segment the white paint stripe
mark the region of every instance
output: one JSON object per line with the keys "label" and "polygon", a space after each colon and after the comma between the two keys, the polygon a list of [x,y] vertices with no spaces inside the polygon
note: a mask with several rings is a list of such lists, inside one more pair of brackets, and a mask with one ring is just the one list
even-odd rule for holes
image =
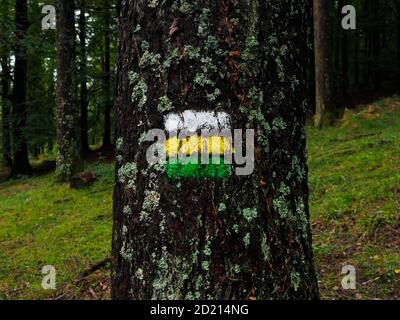
{"label": "white paint stripe", "polygon": [[175,132],[185,130],[185,131],[194,132],[199,131],[203,129],[210,130],[222,130],[231,129],[231,119],[229,115],[225,112],[199,111],[190,110],[186,110],[182,113],[171,113],[166,115],[164,119],[165,126],[166,132]]}

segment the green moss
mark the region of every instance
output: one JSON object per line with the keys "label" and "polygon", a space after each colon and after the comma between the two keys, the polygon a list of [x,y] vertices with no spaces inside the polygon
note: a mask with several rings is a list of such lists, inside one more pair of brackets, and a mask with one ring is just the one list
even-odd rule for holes
{"label": "green moss", "polygon": [[129,76],[130,82],[133,86],[132,93],[132,102],[136,102],[137,104],[138,110],[141,110],[147,101],[147,95],[148,87],[145,81],[139,74],[134,72],[130,72]]}
{"label": "green moss", "polygon": [[256,219],[258,215],[257,210],[256,208],[246,208],[242,210],[242,214],[246,221],[250,223]]}
{"label": "green moss", "polygon": [[132,214],[132,208],[131,210],[130,206],[125,206],[123,210],[123,213],[128,216]]}
{"label": "green moss", "polygon": [[[84,297],[82,286],[70,286],[78,278],[79,273],[110,255],[110,244],[112,225],[112,191],[115,173],[113,164],[92,163],[86,170],[97,172],[97,179],[95,184],[87,189],[77,190],[70,189],[69,185],[54,183],[54,173],[39,176],[21,180],[12,180],[0,183],[0,240],[1,244],[0,257],[0,299],[49,299],[54,298],[55,291],[43,290],[41,283],[43,276],[40,271],[44,265],[51,265],[56,268],[57,276],[57,289],[65,293],[64,288],[68,287],[69,292],[75,296]],[[109,266],[97,272],[106,277],[110,273]],[[99,293],[99,298],[109,299],[108,294]]]}
{"label": "green moss", "polygon": [[168,97],[169,96],[163,96],[161,97],[160,97],[158,106],[157,108],[160,113],[165,113],[172,110],[174,108],[172,102]]}
{"label": "green moss", "polygon": [[213,93],[207,95],[207,99],[209,102],[213,102],[221,95],[221,91],[217,88],[216,88]]}
{"label": "green moss", "polygon": [[139,268],[136,272],[135,275],[137,279],[142,280],[144,279],[143,269]]}
{"label": "green moss", "polygon": [[117,152],[121,152],[123,149],[124,142],[122,137],[119,137],[116,141],[116,150]]}
{"label": "green moss", "polygon": [[287,125],[282,118],[278,117],[274,119],[272,125],[273,125],[273,129],[274,131],[285,130],[287,127]]}
{"label": "green moss", "polygon": [[137,187],[135,186],[136,180],[137,172],[137,167],[136,163],[132,162],[133,163],[127,163],[121,166],[118,170],[118,178],[119,182],[123,184],[127,184],[128,188],[134,189]]}
{"label": "green moss", "polygon": [[159,4],[160,0],[149,0],[148,2],[148,6],[151,8],[157,8],[155,7],[159,6],[160,2]]}
{"label": "green moss", "polygon": [[249,248],[251,239],[251,234],[249,233],[247,233],[243,239],[244,244],[246,248]]}
{"label": "green moss", "polygon": [[203,8],[202,12],[199,18],[198,26],[197,35],[202,38],[207,36],[209,32],[209,23],[210,9],[206,8]]}
{"label": "green moss", "polygon": [[207,261],[203,261],[202,264],[202,269],[205,271],[209,271],[209,262]]}
{"label": "green moss", "polygon": [[299,287],[301,282],[301,278],[299,273],[297,272],[292,271],[290,275],[291,282],[291,286],[293,287],[295,291],[297,291]]}
{"label": "green moss", "polygon": [[225,203],[220,203],[218,207],[218,212],[223,213],[221,212],[225,212],[227,208]]}

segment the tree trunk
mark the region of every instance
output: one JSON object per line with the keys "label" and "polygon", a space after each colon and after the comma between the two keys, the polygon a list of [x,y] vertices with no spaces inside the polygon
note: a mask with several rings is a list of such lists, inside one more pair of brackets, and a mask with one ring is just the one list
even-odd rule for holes
{"label": "tree trunk", "polygon": [[320,129],[323,126],[324,118],[326,111],[331,111],[331,72],[330,68],[331,64],[331,50],[330,45],[331,41],[330,36],[330,9],[331,7],[329,1],[314,0],[314,22],[315,64],[316,76],[315,74],[316,86],[316,103],[315,126]]}
{"label": "tree trunk", "polygon": [[12,147],[13,159],[12,174],[13,176],[24,175],[28,175],[32,173],[32,169],[29,162],[27,142],[24,130],[25,131],[27,116],[26,98],[27,92],[27,63],[26,36],[29,25],[28,21],[27,2],[26,0],[16,0],[15,7],[16,40],[14,76],[14,82],[12,98],[13,107],[12,112]]}
{"label": "tree trunk", "polygon": [[[340,83],[341,93],[343,96],[347,96],[348,91],[349,87],[349,49],[348,34],[348,30],[343,30],[345,29],[340,28],[341,50],[341,72]],[[341,11],[342,9],[345,5],[346,4],[344,0],[339,0],[339,11],[338,13],[340,18],[342,16]]]}
{"label": "tree trunk", "polygon": [[75,87],[74,82],[75,74],[75,34],[74,1],[56,0],[57,20],[57,87],[56,91],[57,109],[57,140],[58,144],[57,167],[57,180],[62,181],[67,181],[76,173],[82,169],[82,162],[80,156],[81,151],[80,149],[79,110],[76,104],[75,97]]}
{"label": "tree trunk", "polygon": [[5,166],[11,167],[12,165],[11,151],[10,132],[10,99],[9,101],[10,87],[9,80],[10,74],[8,62],[8,57],[7,53],[2,53],[1,61],[2,71],[1,79],[2,97],[2,156],[3,162]]}
{"label": "tree trunk", "polygon": [[397,19],[397,52],[398,62],[399,74],[400,72],[400,36],[400,1],[397,1],[396,5]]}
{"label": "tree trunk", "polygon": [[357,90],[359,89],[360,79],[360,60],[359,62],[360,54],[360,30],[358,29],[356,29],[355,34],[355,39],[354,58],[354,85]]}
{"label": "tree trunk", "polygon": [[[370,86],[371,68],[371,32],[372,28],[370,23],[369,22],[365,28],[364,42],[364,46],[363,51],[364,51],[363,58],[363,86],[367,88],[368,87]],[[363,2],[362,7],[363,7],[364,15],[370,19],[371,15],[371,9],[370,0]]]}
{"label": "tree trunk", "polygon": [[82,156],[89,152],[88,135],[88,101],[87,78],[87,65],[86,42],[86,0],[80,0],[79,32],[80,48],[80,122],[81,140]]}
{"label": "tree trunk", "polygon": [[[11,153],[10,128],[10,79],[11,75],[10,74],[9,61],[10,49],[7,47],[4,36],[6,32],[1,25],[0,27],[0,34],[2,35],[0,41],[2,43],[0,47],[0,62],[2,70],[0,82],[1,82],[2,106],[2,150],[2,159],[5,166],[11,167],[12,163]],[[1,14],[4,19],[8,18],[9,10],[9,4],[5,1],[1,6]]]}
{"label": "tree trunk", "polygon": [[[118,4],[119,26],[117,86],[117,145],[116,184],[114,194],[113,258],[112,297],[118,299],[313,299],[319,296],[313,263],[308,201],[305,124],[307,108],[307,83],[312,72],[312,3],[307,0],[284,2],[280,0],[216,1],[191,1],[181,5],[158,1],[141,1],[129,2],[119,0]],[[246,176],[229,175],[211,178],[168,177],[167,163],[151,165],[146,161],[146,151],[151,144],[141,138],[152,128],[164,129],[164,116],[173,111],[182,117],[184,110],[211,112],[217,111],[229,114],[231,129],[255,128],[256,134],[256,156],[254,173]]]}
{"label": "tree trunk", "polygon": [[106,8],[104,25],[105,29],[105,53],[103,70],[104,78],[104,84],[103,82],[104,90],[104,121],[103,144],[103,149],[111,149],[111,114],[110,116],[111,108],[111,65],[110,67],[111,61],[110,36],[111,31],[110,20],[110,6],[108,1],[105,1],[105,8]]}
{"label": "tree trunk", "polygon": [[332,76],[334,80],[332,82],[332,90],[333,92],[332,97],[336,97],[339,95],[340,91],[341,72],[340,67],[341,43],[340,39],[341,33],[341,14],[337,15],[340,11],[339,8],[339,4],[337,1],[333,1],[332,6],[335,13],[333,22],[339,26],[340,26],[333,34],[332,40],[333,54],[333,61],[332,66],[333,64]]}
{"label": "tree trunk", "polygon": [[372,10],[372,27],[371,34],[372,56],[371,61],[372,65],[371,80],[372,89],[376,90],[380,89],[381,85],[381,70],[380,72],[381,64],[381,59],[380,55],[381,51],[381,31],[380,22],[381,24],[380,16],[381,18],[380,12],[381,8],[380,7],[380,0],[374,0],[371,2]]}

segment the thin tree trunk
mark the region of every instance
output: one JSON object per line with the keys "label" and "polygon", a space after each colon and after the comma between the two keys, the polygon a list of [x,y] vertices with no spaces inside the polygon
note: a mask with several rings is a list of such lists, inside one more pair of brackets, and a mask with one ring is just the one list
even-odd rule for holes
{"label": "thin tree trunk", "polygon": [[[341,79],[340,83],[341,93],[343,96],[347,96],[348,91],[349,87],[349,50],[348,31],[341,28],[340,36],[341,38]],[[346,4],[344,0],[339,0],[339,18],[341,15],[341,11],[342,9],[345,5]]]}
{"label": "thin tree trunk", "polygon": [[356,89],[359,89],[360,79],[360,63],[359,59],[360,55],[360,33],[359,29],[356,29],[355,34],[355,39],[354,58],[354,87],[355,85]]}
{"label": "thin tree trunk", "polygon": [[396,7],[397,15],[397,49],[398,63],[399,73],[400,71],[400,1],[397,1]]}
{"label": "thin tree trunk", "polygon": [[346,31],[347,30],[343,30],[342,35],[342,53],[341,57],[342,63],[342,80],[341,91],[343,96],[347,96],[349,88],[349,48],[348,35]]}
{"label": "thin tree trunk", "polygon": [[324,118],[326,111],[331,111],[331,52],[330,45],[331,41],[330,36],[330,5],[329,1],[314,0],[314,26],[315,60],[315,65],[316,73],[315,77],[316,83],[316,102],[315,125],[317,128],[321,128],[324,122]]}
{"label": "thin tree trunk", "polygon": [[8,62],[8,58],[7,54],[2,54],[1,60],[2,72],[1,78],[2,98],[2,144],[3,162],[5,166],[11,167],[12,165],[11,151],[10,130],[10,85],[9,80],[10,74]]}
{"label": "thin tree trunk", "polygon": [[376,90],[376,89],[380,89],[381,85],[381,74],[380,70],[381,66],[381,61],[380,57],[381,49],[381,42],[380,13],[381,8],[380,7],[380,0],[373,0],[372,5],[372,32],[371,36],[372,42],[372,63],[373,63],[372,67],[371,80],[372,88]]}
{"label": "thin tree trunk", "polygon": [[16,38],[17,42],[15,53],[14,82],[12,98],[13,107],[12,112],[12,147],[13,159],[12,174],[13,176],[28,175],[32,173],[32,169],[29,162],[28,153],[28,148],[26,138],[24,131],[26,126],[27,116],[26,98],[27,92],[27,63],[26,36],[29,25],[28,21],[27,2],[26,0],[16,0],[15,11]]}
{"label": "thin tree trunk", "polygon": [[105,1],[106,12],[105,15],[105,56],[103,69],[104,77],[104,97],[105,95],[104,104],[104,123],[103,144],[103,148],[110,149],[111,145],[111,99],[111,65],[110,67],[111,61],[110,34],[111,33],[110,18],[110,13],[109,2]]}
{"label": "thin tree trunk", "polygon": [[86,0],[80,0],[79,32],[80,48],[80,125],[81,137],[82,157],[89,152],[88,135],[88,101],[87,78],[87,64],[86,41]]}
{"label": "thin tree trunk", "polygon": [[[340,39],[341,35],[341,29],[339,28],[334,32],[333,47],[334,45],[333,51],[334,49],[333,55],[334,59],[333,64],[333,68],[334,82],[332,85],[333,89],[333,96],[337,97],[339,95],[340,91],[341,71],[340,69],[341,43]],[[333,5],[334,10],[337,9],[335,12],[340,14],[334,14],[335,20],[334,20],[337,25],[341,25],[340,19],[341,17],[339,7],[339,5],[337,1],[333,1],[332,7]],[[335,8],[337,4],[338,8]]]}
{"label": "thin tree trunk", "polygon": [[79,116],[79,109],[76,103],[75,96],[75,87],[74,82],[75,74],[75,32],[74,1],[56,0],[57,20],[57,87],[56,91],[57,99],[57,140],[59,147],[57,158],[57,180],[62,181],[68,181],[71,177],[82,169],[82,162],[80,156],[81,152],[80,143]]}
{"label": "thin tree trunk", "polygon": [[[363,68],[363,83],[366,88],[370,85],[371,67],[371,30],[372,28],[370,24],[368,23],[365,29],[364,51]],[[365,16],[369,18],[371,17],[371,9],[370,0],[363,2],[363,8],[365,12]]]}
{"label": "thin tree trunk", "polygon": [[[306,88],[312,72],[312,3],[307,0],[290,1],[272,0],[227,1],[197,1],[185,6],[172,5],[168,2],[119,1],[118,5],[119,27],[116,111],[117,119],[117,177],[114,196],[113,258],[112,297],[116,299],[313,299],[319,297],[311,247],[308,199],[305,128],[308,95]],[[184,110],[225,112],[231,117],[230,127],[238,129],[255,128],[257,140],[255,170],[250,176],[229,175],[218,178],[169,178],[166,163],[150,166],[146,160],[146,151],[151,144],[140,139],[151,129],[164,129],[164,117],[171,111],[180,115]]]}
{"label": "thin tree trunk", "polygon": [[[4,31],[2,26],[0,26],[0,35],[2,43],[0,47],[0,62],[2,70],[1,76],[1,80],[2,108],[2,159],[5,166],[11,167],[12,163],[11,151],[10,130],[10,114],[11,110],[10,99],[10,78],[11,78],[9,65],[9,61],[10,49],[7,47],[4,36],[7,33]],[[1,12],[3,19],[8,18],[9,10],[9,5],[6,1],[1,6]]]}

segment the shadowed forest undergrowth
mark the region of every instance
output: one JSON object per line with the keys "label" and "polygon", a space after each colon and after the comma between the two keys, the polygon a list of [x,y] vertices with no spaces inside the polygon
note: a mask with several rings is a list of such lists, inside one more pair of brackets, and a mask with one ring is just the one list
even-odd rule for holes
{"label": "shadowed forest undergrowth", "polygon": [[[342,119],[334,126],[318,130],[308,127],[308,139],[311,199],[310,197],[315,257],[322,299],[400,299],[400,97],[393,97],[379,100],[372,104],[345,111]],[[62,185],[54,183],[54,173],[49,173],[26,179],[4,181],[0,183],[0,299],[110,299],[110,266],[107,260],[111,252],[112,194],[114,175],[114,165],[98,161],[87,164],[87,170],[96,172],[97,180],[90,188],[72,191],[67,184]],[[42,277],[41,270],[44,265],[54,265],[57,271],[57,290],[44,291],[41,286]],[[341,284],[343,265],[353,265],[357,272],[357,290],[343,290]],[[2,167],[0,179],[8,174]],[[40,168],[42,160],[35,164]]]}

